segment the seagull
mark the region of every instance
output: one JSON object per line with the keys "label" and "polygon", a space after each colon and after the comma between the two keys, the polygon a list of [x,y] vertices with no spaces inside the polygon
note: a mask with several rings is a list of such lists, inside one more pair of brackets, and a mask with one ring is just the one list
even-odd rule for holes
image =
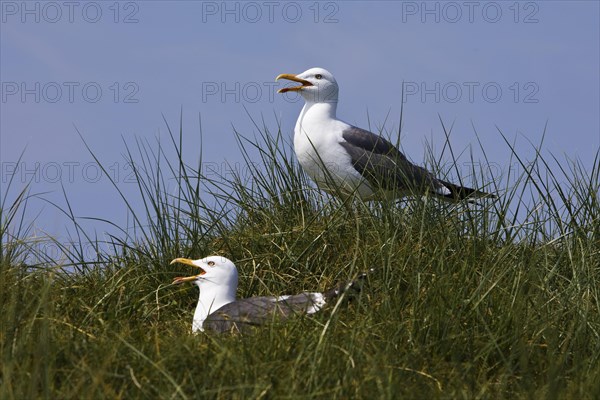
{"label": "seagull", "polygon": [[237,300],[236,295],[238,283],[238,274],[235,264],[228,259],[220,256],[211,256],[195,260],[184,258],[175,258],[170,264],[179,263],[190,265],[201,269],[199,274],[187,277],[178,277],[174,279],[173,284],[180,284],[186,282],[191,282],[199,287],[199,300],[193,317],[192,332],[209,331],[217,333],[231,332],[244,333],[256,327],[277,319],[285,319],[294,315],[313,314],[319,311],[327,304],[333,301],[345,292],[359,292],[366,273],[361,274],[357,279],[346,284],[339,285],[324,292],[307,292],[294,295],[288,295],[273,297],[254,297]]}
{"label": "seagull", "polygon": [[364,200],[393,199],[416,193],[421,194],[429,193],[442,198],[455,201],[476,197],[496,197],[475,189],[459,186],[437,178],[427,170],[410,162],[393,144],[379,135],[351,125],[336,117],[339,88],[334,76],[328,71],[322,68],[312,68],[300,74],[280,74],[275,80],[284,79],[299,83],[299,86],[279,88],[278,93],[297,92],[304,98],[305,104],[301,111],[295,126],[294,135],[294,148],[299,162],[304,170],[319,187],[330,193],[346,197],[355,195]]}

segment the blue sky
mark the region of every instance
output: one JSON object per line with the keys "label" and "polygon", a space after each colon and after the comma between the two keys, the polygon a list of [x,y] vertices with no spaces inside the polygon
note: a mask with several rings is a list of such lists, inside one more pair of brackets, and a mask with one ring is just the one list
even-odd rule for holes
{"label": "blue sky", "polygon": [[[73,126],[77,126],[92,149],[117,177],[126,193],[135,194],[135,185],[125,181],[130,172],[123,158],[125,140],[167,138],[163,116],[176,128],[182,111],[186,144],[184,157],[195,165],[200,149],[198,115],[202,118],[204,161],[220,165],[223,161],[242,166],[232,127],[250,136],[255,130],[243,107],[255,118],[263,116],[275,130],[277,117],[290,138],[302,101],[294,97],[277,95],[274,77],[281,73],[298,73],[316,65],[332,71],[340,86],[339,118],[366,128],[369,114],[372,130],[377,130],[390,112],[389,128],[398,121],[403,81],[405,86],[404,126],[401,141],[403,151],[417,164],[423,161],[426,140],[440,150],[444,139],[438,115],[449,125],[453,123],[452,145],[459,151],[472,146],[476,159],[481,157],[473,124],[491,163],[506,172],[508,151],[496,127],[514,139],[521,154],[533,156],[528,140],[538,143],[548,122],[544,151],[579,159],[589,167],[600,144],[599,105],[599,29],[600,7],[597,1],[493,2],[366,2],[226,2],[175,1],[71,2],[1,1],[0,70],[1,92],[0,129],[1,188],[4,194],[9,173],[18,167],[14,191],[34,177],[34,191],[47,193],[45,198],[62,203],[61,180],[77,215],[105,218],[115,222],[127,220],[127,211],[106,177],[100,176]],[[42,212],[35,223],[41,231],[61,236],[68,224],[61,214],[39,201],[31,209]],[[25,148],[25,155],[20,165],[15,162]]]}

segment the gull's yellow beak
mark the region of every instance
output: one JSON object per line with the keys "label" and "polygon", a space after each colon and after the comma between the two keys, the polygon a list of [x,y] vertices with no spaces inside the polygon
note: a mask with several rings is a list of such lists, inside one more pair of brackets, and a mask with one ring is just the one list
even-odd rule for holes
{"label": "gull's yellow beak", "polygon": [[194,281],[199,277],[205,274],[206,272],[205,270],[195,264],[194,264],[193,260],[184,258],[176,258],[170,262],[170,266],[171,265],[175,263],[180,263],[189,265],[198,268],[200,268],[202,272],[199,274],[191,276],[185,277],[177,277],[173,280],[172,284],[179,284],[181,283]]}
{"label": "gull's yellow beak", "polygon": [[305,87],[312,86],[314,85],[310,82],[299,78],[295,75],[291,74],[281,74],[277,76],[275,80],[277,81],[280,79],[285,79],[300,83],[301,83],[301,86],[289,87],[283,88],[278,90],[278,93],[284,93],[290,91],[298,91],[303,89]]}

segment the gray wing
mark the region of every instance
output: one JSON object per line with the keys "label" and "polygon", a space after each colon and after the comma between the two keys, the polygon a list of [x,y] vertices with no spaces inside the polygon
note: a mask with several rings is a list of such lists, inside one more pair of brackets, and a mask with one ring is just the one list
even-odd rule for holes
{"label": "gray wing", "polygon": [[205,329],[218,333],[229,332],[238,332],[243,333],[248,331],[257,326],[263,325],[271,321],[285,319],[293,315],[303,314],[318,310],[321,305],[312,293],[303,293],[297,295],[277,297],[254,297],[240,300],[227,304],[209,315],[203,325]]}
{"label": "gray wing", "polygon": [[428,192],[451,199],[459,200],[473,194],[482,196],[488,194],[473,189],[459,186],[437,179],[427,170],[410,162],[395,146],[382,137],[365,130],[352,126],[344,131],[342,135],[344,140],[341,144],[351,157],[354,168],[375,188],[379,188],[391,191],[401,191]]}

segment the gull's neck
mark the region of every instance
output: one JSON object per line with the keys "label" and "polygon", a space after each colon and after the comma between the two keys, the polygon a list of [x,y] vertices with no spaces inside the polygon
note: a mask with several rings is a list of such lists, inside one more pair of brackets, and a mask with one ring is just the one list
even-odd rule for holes
{"label": "gull's neck", "polygon": [[317,102],[306,101],[306,102],[299,116],[298,123],[302,124],[303,121],[323,121],[336,120],[337,102],[338,101],[322,102],[315,103]]}
{"label": "gull's neck", "polygon": [[192,330],[195,333],[199,331],[203,331],[203,323],[209,315],[225,305],[235,301],[236,297],[237,285],[228,284],[230,285],[216,284],[209,281],[204,281],[199,285],[199,300],[194,314]]}

